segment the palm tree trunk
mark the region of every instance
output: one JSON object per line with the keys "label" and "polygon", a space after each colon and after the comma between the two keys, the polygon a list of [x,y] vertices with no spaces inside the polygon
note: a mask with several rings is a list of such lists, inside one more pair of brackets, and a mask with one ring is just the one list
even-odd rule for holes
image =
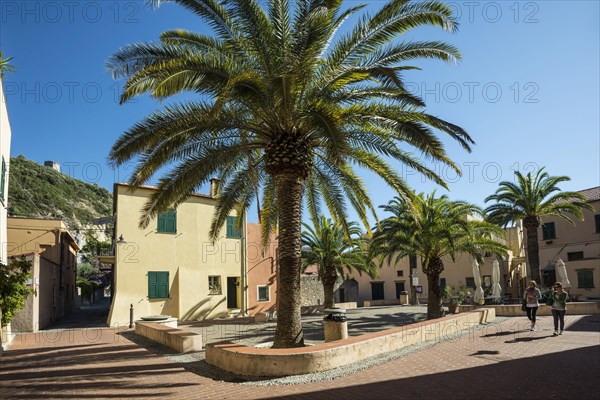
{"label": "palm tree trunk", "polygon": [[538,228],[539,224],[536,222],[528,222],[524,221],[524,226],[526,231],[527,243],[526,242],[527,250],[527,262],[529,266],[530,272],[530,279],[537,281],[538,285],[542,283],[540,267],[539,251],[538,234]]}
{"label": "palm tree trunk", "polygon": [[304,345],[301,317],[300,280],[301,250],[302,195],[304,184],[304,179],[296,175],[285,173],[275,175],[275,181],[279,214],[279,237],[278,241],[279,261],[279,271],[277,317],[277,323],[273,348],[280,348],[299,347]]}
{"label": "palm tree trunk", "polygon": [[434,257],[430,261],[428,267],[424,271],[427,276],[428,282],[428,297],[427,318],[429,319],[440,318],[442,315],[441,292],[439,276],[444,269],[443,261],[439,258]]}
{"label": "palm tree trunk", "polygon": [[324,309],[330,308],[335,306],[334,293],[335,284],[337,280],[337,275],[335,267],[326,268],[326,272],[325,270],[322,277],[322,281],[324,289]]}

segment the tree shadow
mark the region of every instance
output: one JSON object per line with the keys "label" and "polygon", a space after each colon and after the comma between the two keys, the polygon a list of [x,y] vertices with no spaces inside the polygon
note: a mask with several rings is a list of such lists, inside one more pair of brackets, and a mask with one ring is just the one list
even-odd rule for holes
{"label": "tree shadow", "polygon": [[[324,398],[331,399],[356,399],[371,398],[404,399],[410,398],[423,399],[464,399],[467,388],[478,386],[489,398],[519,399],[524,398],[545,399],[549,396],[555,399],[586,399],[597,398],[597,382],[600,360],[597,356],[600,349],[600,345],[581,348],[537,356],[532,356],[510,360],[501,360],[488,365],[383,381],[375,379],[377,382],[324,389],[307,393],[295,393],[293,399],[304,400]],[[544,387],[541,391],[531,391],[535,388]],[[268,397],[271,398],[291,398],[286,396]],[[578,366],[572,369],[565,366]],[[550,377],[561,377],[556,380]]]}

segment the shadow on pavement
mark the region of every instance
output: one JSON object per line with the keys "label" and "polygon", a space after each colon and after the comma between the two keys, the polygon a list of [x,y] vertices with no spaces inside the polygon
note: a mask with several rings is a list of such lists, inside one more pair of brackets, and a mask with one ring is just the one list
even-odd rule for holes
{"label": "shadow on pavement", "polygon": [[588,399],[597,398],[597,381],[600,365],[599,351],[600,345],[537,356],[524,355],[522,359],[504,361],[477,367],[417,376],[324,390],[316,392],[294,394],[293,399],[353,399],[385,397],[391,399],[464,399],[473,396],[489,399]]}

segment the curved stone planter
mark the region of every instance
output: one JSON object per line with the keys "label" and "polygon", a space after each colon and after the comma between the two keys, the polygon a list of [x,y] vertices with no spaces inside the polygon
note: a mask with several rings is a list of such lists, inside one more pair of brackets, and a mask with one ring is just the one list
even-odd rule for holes
{"label": "curved stone planter", "polygon": [[239,375],[256,376],[284,376],[319,372],[349,364],[415,344],[456,336],[463,331],[481,323],[485,323],[495,319],[494,309],[485,308],[432,320],[352,337],[347,339],[300,348],[284,349],[256,348],[238,344],[229,341],[206,344],[206,362],[222,369]]}

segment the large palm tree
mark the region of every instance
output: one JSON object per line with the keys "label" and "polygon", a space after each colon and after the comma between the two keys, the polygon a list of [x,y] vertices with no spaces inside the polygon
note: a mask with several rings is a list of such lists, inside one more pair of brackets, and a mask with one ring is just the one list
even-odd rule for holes
{"label": "large palm tree", "polygon": [[457,254],[462,253],[468,254],[481,261],[483,252],[490,251],[500,254],[506,253],[506,246],[494,238],[502,233],[502,229],[496,225],[489,223],[477,218],[483,215],[482,210],[475,205],[459,201],[450,201],[446,196],[436,197],[434,193],[426,196],[422,194],[416,196],[411,204],[402,198],[395,198],[382,208],[392,215],[381,222],[373,237],[373,251],[391,261],[398,262],[403,256],[416,255],[421,259],[422,269],[428,280],[428,303],[427,318],[436,318],[441,316],[441,293],[439,277],[444,269],[444,258],[449,257],[454,261]]}
{"label": "large palm tree", "polygon": [[[400,72],[416,68],[402,63],[426,57],[455,63],[461,56],[455,47],[439,41],[399,42],[395,39],[415,27],[432,26],[451,31],[457,30],[451,8],[437,1],[391,0],[375,13],[364,15],[346,35],[335,35],[344,21],[364,7],[360,5],[342,8],[342,0],[297,0],[292,7],[288,0],[269,0],[263,9],[258,0],[171,0],[194,12],[212,28],[212,35],[175,29],[161,34],[159,42],[128,45],[117,52],[107,63],[115,78],[127,78],[121,103],[146,92],[158,100],[189,91],[199,94],[199,100],[168,105],[139,122],[117,140],[108,158],[117,166],[137,156],[138,163],[129,183],[141,185],[165,166],[172,166],[158,182],[158,189],[142,210],[140,225],[145,226],[161,211],[179,204],[213,176],[222,178],[221,191],[210,233],[215,240],[232,209],[242,215],[255,198],[260,197],[263,237],[279,225],[280,278],[278,298],[278,316],[274,347],[289,347],[303,345],[300,309],[301,228],[303,201],[314,218],[325,203],[334,219],[346,227],[347,201],[355,208],[363,224],[368,225],[368,212],[375,213],[365,187],[352,166],[372,170],[404,197],[410,191],[389,160],[407,164],[444,186],[443,180],[402,146],[403,142],[427,157],[459,170],[446,154],[435,130],[447,134],[469,152],[473,141],[462,128],[425,113],[423,101],[406,91]],[[155,6],[165,1],[153,0]]]}
{"label": "large palm tree", "polygon": [[516,182],[502,181],[494,194],[486,198],[485,202],[496,201],[484,210],[489,221],[503,226],[522,220],[526,233],[526,248],[527,262],[530,268],[531,278],[542,282],[540,273],[539,256],[538,230],[543,221],[543,217],[550,216],[558,216],[574,224],[571,216],[583,220],[583,209],[594,210],[591,206],[585,202],[585,198],[581,193],[573,192],[561,192],[558,186],[561,182],[570,181],[568,176],[551,176],[541,168],[534,176],[530,173],[524,175],[519,172],[515,172]]}
{"label": "large palm tree", "polygon": [[324,288],[324,308],[334,307],[334,289],[338,276],[343,276],[345,268],[348,272],[366,273],[372,277],[377,276],[377,269],[368,250],[368,244],[357,224],[352,222],[347,224],[347,228],[340,224],[321,216],[317,221],[313,222],[314,228],[307,224],[303,224],[305,229],[302,233],[302,256],[303,268],[314,265],[318,266],[318,274]]}

